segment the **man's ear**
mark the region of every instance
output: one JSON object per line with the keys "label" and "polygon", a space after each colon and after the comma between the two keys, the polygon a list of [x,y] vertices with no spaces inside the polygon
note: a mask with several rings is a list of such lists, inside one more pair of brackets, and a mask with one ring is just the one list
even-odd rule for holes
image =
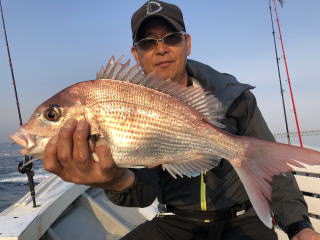
{"label": "man's ear", "polygon": [[131,52],[137,64],[140,66],[140,63],[137,50],[135,46],[132,46],[131,48]]}
{"label": "man's ear", "polygon": [[188,57],[191,53],[191,38],[190,34],[186,34],[186,47],[187,55]]}

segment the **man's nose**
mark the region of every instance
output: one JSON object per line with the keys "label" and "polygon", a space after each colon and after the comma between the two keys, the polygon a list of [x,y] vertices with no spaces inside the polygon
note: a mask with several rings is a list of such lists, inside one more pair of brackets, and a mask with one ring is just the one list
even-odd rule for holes
{"label": "man's nose", "polygon": [[164,54],[168,52],[168,47],[163,41],[159,40],[157,43],[156,48],[156,53],[159,54],[163,55]]}

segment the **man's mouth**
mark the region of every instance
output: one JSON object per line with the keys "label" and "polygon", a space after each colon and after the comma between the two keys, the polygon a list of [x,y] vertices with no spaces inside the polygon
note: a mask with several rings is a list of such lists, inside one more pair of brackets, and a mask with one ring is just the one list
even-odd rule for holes
{"label": "man's mouth", "polygon": [[167,67],[173,62],[171,61],[162,61],[160,62],[159,62],[155,65],[158,67]]}

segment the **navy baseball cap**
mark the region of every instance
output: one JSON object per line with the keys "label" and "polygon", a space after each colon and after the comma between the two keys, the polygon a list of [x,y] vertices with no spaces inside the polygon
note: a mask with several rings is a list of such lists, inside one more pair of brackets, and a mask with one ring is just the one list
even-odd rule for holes
{"label": "navy baseball cap", "polygon": [[156,16],[164,18],[166,21],[172,25],[176,31],[185,31],[185,27],[182,13],[179,7],[175,5],[160,1],[148,1],[143,5],[132,15],[131,22],[132,34],[132,38],[134,42],[138,40],[137,38],[140,28],[144,22],[148,19]]}

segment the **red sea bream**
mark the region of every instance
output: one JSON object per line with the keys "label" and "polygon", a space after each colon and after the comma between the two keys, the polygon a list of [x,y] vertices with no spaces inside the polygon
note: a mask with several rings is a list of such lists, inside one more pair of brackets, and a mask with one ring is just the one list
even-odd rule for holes
{"label": "red sea bream", "polygon": [[115,163],[120,167],[152,167],[160,165],[174,177],[186,175],[190,177],[198,175],[202,172],[214,168],[222,158],[229,161],[239,176],[259,217],[268,227],[272,227],[270,206],[272,176],[292,170],[291,165],[302,167],[302,163],[314,165],[320,163],[320,153],[312,150],[246,137],[234,136],[224,131],[221,123],[222,115],[222,105],[215,97],[201,88],[181,86],[169,80],[162,80],[153,75],[144,75],[137,67],[129,68],[129,62],[121,64],[119,59],[116,63],[112,57],[107,66],[97,74],[97,80],[80,82],[66,88],[44,102],[36,109],[28,122],[10,137],[23,147],[21,154],[32,155],[36,158],[41,158],[46,144],[51,137],[58,133],[60,127],[70,118],[87,120],[91,126],[91,133],[109,143]]}

